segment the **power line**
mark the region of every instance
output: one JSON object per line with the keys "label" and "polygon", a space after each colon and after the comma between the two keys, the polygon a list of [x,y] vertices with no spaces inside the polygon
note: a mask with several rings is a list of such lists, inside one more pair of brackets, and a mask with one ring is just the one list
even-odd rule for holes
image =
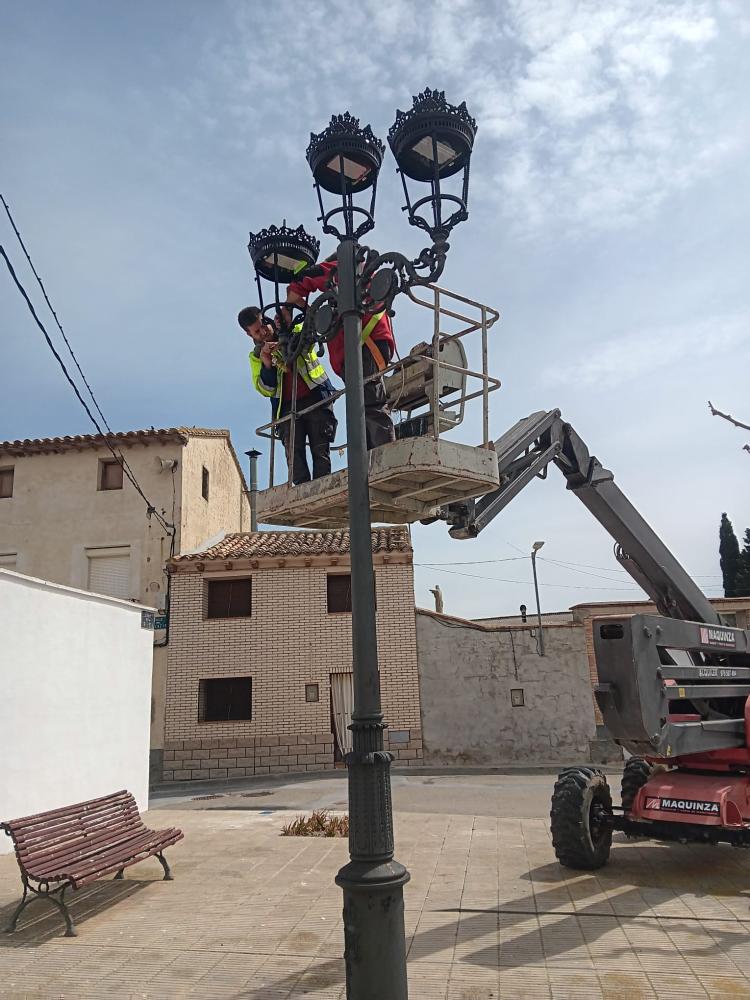
{"label": "power line", "polygon": [[[39,285],[50,312],[53,316],[64,341],[96,409],[109,433],[114,434],[101,409],[90,385],[86,378],[47,293],[41,278],[35,267],[8,205],[1,192],[0,197],[11,225],[30,267]],[[135,483],[135,474],[119,448],[116,454],[108,443],[109,448],[119,461],[131,481]],[[106,436],[97,423],[91,418],[100,434],[106,438]],[[144,497],[148,507],[152,506]]]}
{"label": "power line", "polygon": [[530,556],[519,556],[517,557],[512,557],[496,559],[482,560],[439,562],[419,565],[442,566],[467,565],[475,565],[506,562],[513,561],[526,561]]}
{"label": "power line", "polygon": [[[416,567],[433,569],[439,572],[463,576],[493,582],[499,582],[515,584],[523,586],[533,586],[533,581],[523,581],[500,578],[482,576],[480,575],[445,569],[441,566],[425,563],[414,563]],[[566,589],[573,589],[590,591],[593,590],[610,592],[615,591],[633,592],[632,588],[641,589],[637,584],[633,583],[631,587],[626,588],[618,587],[605,588],[593,587],[586,587],[564,584],[554,584],[544,581],[539,583],[541,587],[552,587]]]}
{"label": "power line", "polygon": [[[549,557],[544,557],[538,556],[539,560],[565,567],[573,567],[577,568],[582,567],[589,569],[596,569],[616,574],[622,574],[627,575],[627,571],[616,567],[603,567],[584,564],[556,559]],[[721,579],[721,576],[717,574],[690,574],[695,579]]]}
{"label": "power line", "polygon": [[1,192],[0,198],[14,232],[30,267],[38,283],[48,307],[53,317],[86,388],[99,415],[108,431],[113,433],[95,397],[94,393],[83,372],[76,356],[48,296],[41,278],[34,265],[21,235],[16,225],[8,205]]}
{"label": "power line", "polygon": [[[524,561],[530,558],[529,554],[524,556],[479,560],[440,562],[425,564],[433,567],[454,566],[482,565],[518,561]],[[579,567],[587,565],[538,556],[539,560],[554,566],[602,580],[609,580],[609,577],[587,572]],[[625,570],[613,567],[606,569],[602,567],[591,567],[600,569],[622,577],[630,576]],[[717,575],[695,575],[694,579],[722,579]],[[617,578],[612,577],[614,583]]]}
{"label": "power line", "polygon": [[3,246],[0,243],[0,252],[5,262],[11,276],[48,345],[61,368],[65,377],[91,421],[103,439],[105,444],[115,458],[121,465],[127,477],[146,504],[148,515],[154,515],[156,519],[168,533],[174,533],[174,525],[169,525],[152,504],[141,488],[124,457],[113,448],[104,432],[97,421],[68,371],[63,360],[56,349],[45,327],[39,318],[31,301],[25,289],[16,274]]}
{"label": "power line", "polygon": [[[146,503],[148,514],[154,513],[158,521],[168,533],[171,529],[173,541],[175,536],[175,523],[168,524],[146,497],[139,485],[132,469],[119,448],[115,450],[85,404],[50,341],[49,337],[36,316],[28,298],[15,275],[6,255],[3,254],[14,278],[46,338],[62,367],[65,374],[97,430],[105,440],[105,443],[112,454],[118,460],[126,475]],[[90,385],[86,378],[47,293],[41,278],[35,267],[4,196],[0,192],[0,198],[15,234],[33,273],[36,278],[48,307],[56,322],[64,341],[96,409],[110,435],[115,436],[101,409]],[[172,520],[174,523],[174,510]]]}

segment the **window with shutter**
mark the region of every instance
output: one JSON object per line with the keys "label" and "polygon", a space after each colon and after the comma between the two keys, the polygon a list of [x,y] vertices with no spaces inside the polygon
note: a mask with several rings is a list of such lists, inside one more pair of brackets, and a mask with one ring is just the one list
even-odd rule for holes
{"label": "window with shutter", "polygon": [[252,720],[252,677],[204,678],[199,681],[199,722],[223,722]]}
{"label": "window with shutter", "polygon": [[14,467],[8,467],[0,469],[0,498],[12,498],[13,494],[14,476]]}
{"label": "window with shutter", "polygon": [[351,612],[352,608],[351,587],[351,574],[327,574],[327,609],[328,613],[334,613]]}
{"label": "window with shutter", "polygon": [[11,569],[16,569],[17,563],[17,553],[6,553],[4,554],[0,554],[0,567]]}
{"label": "window with shutter", "polygon": [[120,462],[116,460],[99,460],[98,483],[98,488],[100,491],[119,490],[123,488],[123,468]]}
{"label": "window with shutter", "polygon": [[252,584],[251,578],[231,578],[226,579],[207,581],[206,617],[211,619],[216,618],[224,618],[247,617],[251,616]]}
{"label": "window with shutter", "polygon": [[114,548],[91,549],[87,550],[88,562],[88,589],[93,592],[120,598],[129,599],[132,595],[130,589],[130,549],[126,546]]}

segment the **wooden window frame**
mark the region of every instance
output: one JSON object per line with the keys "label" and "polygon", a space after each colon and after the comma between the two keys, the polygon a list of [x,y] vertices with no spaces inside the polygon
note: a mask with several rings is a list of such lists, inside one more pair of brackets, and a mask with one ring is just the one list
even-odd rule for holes
{"label": "wooden window frame", "polygon": [[[14,480],[15,466],[6,466],[1,468],[0,469],[0,499],[9,499],[13,498],[14,490]],[[5,483],[9,481],[9,492],[6,492]]]}
{"label": "wooden window frame", "polygon": [[[205,589],[204,618],[211,621],[232,620],[252,617],[252,576],[244,576],[240,577],[221,577],[217,579],[204,579]],[[231,592],[235,584],[248,584],[248,592],[247,611],[229,613],[233,611],[233,601]],[[217,605],[223,600],[216,595],[222,585],[227,585],[230,592],[227,607],[227,613],[216,613]],[[241,601],[241,594],[236,600]]]}
{"label": "wooden window frame", "polygon": [[[203,724],[221,724],[252,721],[253,709],[253,681],[252,676],[242,676],[214,677],[200,678],[198,694],[198,723]],[[208,717],[209,701],[211,697],[208,690],[208,686],[224,684],[230,687],[234,684],[239,684],[247,682],[247,714],[236,715],[232,716],[232,700],[228,701],[229,707],[226,714],[217,712]]]}
{"label": "wooden window frame", "polygon": [[[326,606],[327,614],[331,615],[346,614],[351,614],[352,589],[350,572],[328,572],[326,575]],[[348,601],[343,602],[349,605],[347,608],[332,608],[332,595],[331,580],[340,578],[348,579],[349,583],[348,592]],[[377,597],[375,583],[375,574],[373,571],[373,584],[376,609],[377,607]]]}
{"label": "wooden window frame", "polygon": [[[123,489],[124,480],[123,467],[120,461],[116,459],[99,459],[98,467],[97,486],[97,491],[114,491]],[[119,483],[116,485],[106,485],[108,470],[115,467],[119,468]]]}

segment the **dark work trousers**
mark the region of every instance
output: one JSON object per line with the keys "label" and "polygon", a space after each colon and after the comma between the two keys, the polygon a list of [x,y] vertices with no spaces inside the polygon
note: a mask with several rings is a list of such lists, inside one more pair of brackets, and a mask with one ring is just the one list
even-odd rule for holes
{"label": "dark work trousers", "polygon": [[[369,450],[395,440],[395,429],[387,407],[387,399],[382,379],[375,379],[364,385],[364,399],[367,449]],[[368,347],[363,344],[362,351],[363,379],[378,372],[377,363]],[[390,344],[378,341],[377,345],[387,366],[391,356]],[[341,375],[346,383],[345,369]]]}
{"label": "dark work trousers", "polygon": [[[312,478],[316,479],[331,474],[330,446],[335,436],[337,423],[333,410],[333,404],[329,403],[318,407],[310,412],[297,417],[295,422],[294,443],[294,455],[290,457],[291,421],[281,425],[280,432],[287,458],[287,463],[292,465],[292,476],[294,485],[309,482],[311,478],[307,458],[306,448],[309,443],[313,466]],[[312,400],[306,397],[296,402],[298,411],[312,404]],[[280,416],[286,416],[291,410],[291,402],[282,403]]]}

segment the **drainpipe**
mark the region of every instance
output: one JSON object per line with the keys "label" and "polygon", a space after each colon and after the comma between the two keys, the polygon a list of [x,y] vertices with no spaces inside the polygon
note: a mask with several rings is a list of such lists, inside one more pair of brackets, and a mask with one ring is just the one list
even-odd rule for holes
{"label": "drainpipe", "polygon": [[258,490],[257,479],[257,461],[262,453],[257,450],[253,449],[246,452],[250,465],[250,488],[249,492],[250,496],[251,518],[251,531],[255,533],[258,529],[257,522],[257,494]]}

